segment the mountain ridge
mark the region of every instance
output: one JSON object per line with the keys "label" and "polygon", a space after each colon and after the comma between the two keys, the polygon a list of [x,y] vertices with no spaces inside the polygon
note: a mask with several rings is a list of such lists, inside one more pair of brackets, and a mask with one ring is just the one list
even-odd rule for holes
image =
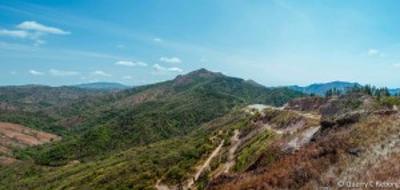
{"label": "mountain ridge", "polygon": [[130,88],[132,88],[133,87],[129,86],[119,83],[115,82],[95,82],[91,83],[84,83],[70,86],[84,89],[101,90],[122,90]]}
{"label": "mountain ridge", "polygon": [[336,81],[330,81],[332,82],[320,83],[315,83],[305,86],[297,86],[299,85],[287,86],[291,89],[299,91],[305,93],[310,94],[314,94],[322,96],[324,96],[327,91],[334,88],[341,91],[346,91],[346,89],[351,88],[355,86],[359,87],[361,86],[360,84],[356,82]]}

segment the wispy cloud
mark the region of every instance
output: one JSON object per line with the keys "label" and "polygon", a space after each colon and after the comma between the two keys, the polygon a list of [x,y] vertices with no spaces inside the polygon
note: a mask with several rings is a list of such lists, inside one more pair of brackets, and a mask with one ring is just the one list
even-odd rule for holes
{"label": "wispy cloud", "polygon": [[380,50],[371,48],[372,49],[368,49],[368,53],[367,51],[368,56],[376,56],[383,57],[384,55]]}
{"label": "wispy cloud", "polygon": [[164,41],[160,38],[153,38],[153,41],[159,43]]}
{"label": "wispy cloud", "polygon": [[50,69],[49,72],[50,75],[55,76],[75,76],[80,74],[79,72],[73,71],[58,70],[56,69]]}
{"label": "wispy cloud", "polygon": [[180,68],[176,67],[170,67],[172,68],[168,68],[167,67],[168,71],[177,72],[182,72],[184,71]]}
{"label": "wispy cloud", "polygon": [[182,60],[180,58],[176,57],[160,57],[160,59],[158,59],[162,62],[169,63],[182,63]]}
{"label": "wispy cloud", "polygon": [[43,36],[48,35],[46,34],[63,35],[67,35],[71,33],[55,27],[46,26],[35,21],[25,21],[17,25],[16,24],[16,29],[0,29],[0,36],[6,36],[15,38],[28,39],[34,41],[33,45],[35,46],[39,46],[45,44],[46,42],[47,41],[43,40]]}
{"label": "wispy cloud", "polygon": [[34,46],[38,46],[42,45],[46,43],[46,41],[38,39],[36,41],[35,39]]}
{"label": "wispy cloud", "polygon": [[154,64],[153,67],[155,70],[160,71],[164,70],[166,69],[158,64]]}
{"label": "wispy cloud", "polygon": [[61,35],[66,35],[70,34],[70,32],[62,30],[62,29],[54,27],[43,25],[45,24],[41,24],[35,21],[25,21],[16,26],[19,29],[33,31],[45,33]]}
{"label": "wispy cloud", "polygon": [[114,65],[128,66],[132,67],[137,66],[143,66],[141,67],[147,66],[147,63],[139,61],[118,61],[114,63],[116,64]]}
{"label": "wispy cloud", "polygon": [[109,77],[113,76],[110,74],[100,70],[95,70],[97,71],[94,71],[90,74],[94,76],[96,76]]}
{"label": "wispy cloud", "polygon": [[13,30],[1,29],[0,32],[0,36],[8,36],[18,38],[25,38],[29,36],[29,33],[25,31],[21,30]]}
{"label": "wispy cloud", "polygon": [[183,72],[183,70],[177,67],[169,67],[171,68],[164,67],[158,64],[154,64],[153,67],[153,69],[159,72],[163,72],[167,71],[172,72]]}
{"label": "wispy cloud", "polygon": [[29,70],[29,72],[31,75],[40,76],[45,75],[43,74],[45,73],[34,70]]}

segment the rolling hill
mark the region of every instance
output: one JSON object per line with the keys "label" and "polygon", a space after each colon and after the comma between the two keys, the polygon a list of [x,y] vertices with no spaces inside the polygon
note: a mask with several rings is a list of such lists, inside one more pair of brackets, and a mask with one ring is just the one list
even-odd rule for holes
{"label": "rolling hill", "polygon": [[[237,78],[229,77],[221,74],[208,71],[203,68],[185,75],[181,75],[172,80],[150,85],[138,87],[116,92],[95,91],[71,87],[44,87],[40,86],[18,87],[7,87],[2,90],[3,103],[16,108],[15,110],[3,110],[0,119],[3,121],[16,123],[68,137],[53,145],[45,146],[37,150],[25,152],[41,164],[58,165],[77,159],[90,159],[101,154],[110,154],[137,145],[144,145],[178,136],[186,135],[203,123],[224,115],[237,107],[252,103],[263,103],[273,105],[282,105],[289,100],[303,95],[299,93],[285,88],[268,88]],[[21,94],[15,97],[11,94]]]}

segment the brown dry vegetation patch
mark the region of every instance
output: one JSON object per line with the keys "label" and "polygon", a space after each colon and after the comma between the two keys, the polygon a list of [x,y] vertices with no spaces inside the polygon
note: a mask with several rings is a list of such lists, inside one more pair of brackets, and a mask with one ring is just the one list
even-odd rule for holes
{"label": "brown dry vegetation patch", "polygon": [[378,181],[385,182],[383,181],[390,182],[394,182],[398,181],[399,178],[400,180],[400,163],[399,165],[400,159],[400,153],[394,153],[396,154],[392,154],[386,159],[382,160],[365,173],[360,180],[361,181]]}
{"label": "brown dry vegetation patch", "polygon": [[0,165],[10,165],[16,162],[17,160],[15,158],[4,156],[0,156]]}
{"label": "brown dry vegetation patch", "polygon": [[117,106],[121,106],[124,107],[129,106],[133,106],[147,102],[156,100],[157,99],[164,96],[168,96],[169,93],[171,93],[170,90],[164,87],[162,88],[148,89],[138,93],[132,96],[130,96],[122,100],[117,102]]}
{"label": "brown dry vegetation patch", "polygon": [[211,185],[211,189],[288,189],[298,189],[304,186],[312,180],[319,180],[320,174],[326,171],[331,166],[339,162],[341,158],[341,156],[350,146],[347,141],[337,136],[334,136],[325,140],[315,144],[312,144],[304,149],[289,155],[285,156],[259,171],[251,171],[246,174],[234,177],[232,181],[222,185],[217,185],[219,181],[215,181]]}
{"label": "brown dry vegetation patch", "polygon": [[304,98],[299,98],[289,101],[287,105],[286,109],[292,110],[305,111],[314,112],[318,112],[320,107],[327,102],[327,99],[320,97],[306,97]]}
{"label": "brown dry vegetation patch", "polygon": [[4,154],[9,154],[13,149],[22,148],[30,146],[38,145],[58,140],[60,140],[60,137],[56,135],[31,129],[20,125],[9,123],[0,122],[0,152]]}
{"label": "brown dry vegetation patch", "polygon": [[[314,189],[322,186],[335,187],[338,180],[343,179],[365,180],[363,181],[374,180],[383,181],[399,179],[400,175],[400,168],[399,164],[400,156],[398,149],[400,129],[400,116],[397,114],[386,115],[370,114],[365,117],[362,117],[357,123],[340,125],[329,127],[315,135],[312,143],[293,153],[286,153],[279,150],[279,141],[277,141],[264,153],[260,157],[250,168],[247,172],[240,174],[225,176],[215,179],[209,184],[209,189]],[[376,166],[371,168],[369,164],[361,164],[373,162]],[[353,172],[358,170],[363,170],[360,172]]]}

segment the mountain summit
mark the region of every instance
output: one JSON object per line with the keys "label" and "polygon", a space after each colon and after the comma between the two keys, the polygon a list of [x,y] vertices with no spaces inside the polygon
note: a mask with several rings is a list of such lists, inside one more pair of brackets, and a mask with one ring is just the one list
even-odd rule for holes
{"label": "mountain summit", "polygon": [[225,76],[221,73],[215,72],[210,71],[206,69],[202,68],[203,69],[196,70],[189,73],[185,75],[178,75],[174,80],[174,85],[183,85],[188,84],[196,80],[212,79],[214,78],[221,77]]}

